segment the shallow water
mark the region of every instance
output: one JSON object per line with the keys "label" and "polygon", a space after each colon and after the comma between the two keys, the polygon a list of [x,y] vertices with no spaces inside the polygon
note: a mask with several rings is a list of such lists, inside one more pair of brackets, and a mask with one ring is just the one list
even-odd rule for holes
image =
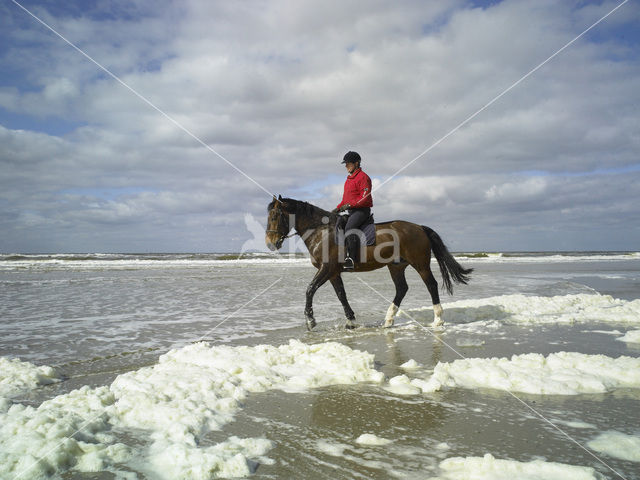
{"label": "shallow water", "polygon": [[[399,317],[391,331],[379,328],[394,290],[387,271],[344,275],[346,289],[361,328],[346,332],[341,308],[330,285],[319,289],[313,305],[319,327],[309,334],[303,326],[304,291],[315,270],[302,259],[273,262],[263,258],[237,262],[202,258],[29,259],[0,259],[0,356],[56,367],[63,381],[30,389],[10,397],[13,404],[35,405],[83,386],[109,386],[120,374],[156,364],[160,355],[200,340],[216,345],[281,345],[293,338],[308,343],[336,342],[375,355],[375,369],[384,373],[386,380],[380,384],[330,385],[294,393],[273,389],[249,394],[229,424],[202,435],[198,448],[215,445],[233,436],[244,438],[264,437],[274,443],[264,460],[252,465],[252,478],[427,478],[443,475],[439,465],[445,458],[492,456],[526,463],[534,459],[591,467],[607,478],[640,478],[640,463],[583,448],[604,431],[620,432],[630,437],[640,437],[640,388],[615,388],[602,394],[534,395],[487,389],[447,388],[431,393],[401,395],[387,391],[388,380],[399,375],[428,379],[438,362],[452,362],[459,358],[509,357],[528,353],[550,354],[563,351],[595,355],[640,357],[640,345],[616,340],[628,331],[640,329],[640,315],[632,308],[640,297],[640,258],[636,255],[591,255],[575,256],[532,256],[459,259],[464,265],[476,268],[470,286],[457,286],[453,297],[442,294],[446,328],[438,333],[427,327],[433,318],[427,292],[415,271],[407,273],[410,289],[402,307],[408,315]],[[115,431],[116,438],[141,456],[148,443],[138,430]],[[81,473],[63,468],[50,474],[71,478],[113,478],[114,472]],[[367,445],[355,441],[366,432],[390,441],[387,445]],[[119,471],[136,473],[137,478],[157,478],[143,468],[135,469],[130,463]],[[407,372],[399,366],[413,358],[421,368]],[[510,298],[517,293],[536,300],[529,306]],[[591,301],[597,293],[614,297],[599,305]]]}

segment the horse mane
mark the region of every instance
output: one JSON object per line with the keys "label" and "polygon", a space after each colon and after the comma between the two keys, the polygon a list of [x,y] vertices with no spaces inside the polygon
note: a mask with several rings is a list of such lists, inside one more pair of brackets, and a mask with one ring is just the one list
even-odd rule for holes
{"label": "horse mane", "polygon": [[[296,215],[307,217],[311,217],[320,220],[324,217],[334,220],[331,212],[327,211],[308,202],[289,198],[283,198],[278,201],[287,205],[287,210]],[[268,204],[268,212],[274,207],[276,200],[274,199]]]}

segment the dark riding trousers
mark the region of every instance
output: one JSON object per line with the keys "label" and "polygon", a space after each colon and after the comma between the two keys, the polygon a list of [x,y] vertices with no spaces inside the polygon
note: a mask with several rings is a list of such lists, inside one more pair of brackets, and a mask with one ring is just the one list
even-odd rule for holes
{"label": "dark riding trousers", "polygon": [[368,207],[364,207],[366,208],[351,209],[345,227],[345,232],[346,232],[352,229],[358,229],[369,217],[371,213],[371,209]]}
{"label": "dark riding trousers", "polygon": [[371,210],[368,206],[364,208],[350,209],[348,215],[339,215],[336,225],[336,238],[342,238],[345,232],[354,229],[358,229],[369,220],[371,214]]}
{"label": "dark riding trousers", "polygon": [[[347,252],[347,256],[351,257],[354,261],[358,261],[359,247],[362,241],[366,246],[366,240],[359,237],[365,233],[361,231],[361,227],[369,221],[371,221],[371,207],[363,207],[365,208],[350,209],[348,216],[343,215],[339,217],[336,227],[336,238],[338,243],[346,246]],[[354,229],[356,232],[349,235],[345,238],[345,234]]]}

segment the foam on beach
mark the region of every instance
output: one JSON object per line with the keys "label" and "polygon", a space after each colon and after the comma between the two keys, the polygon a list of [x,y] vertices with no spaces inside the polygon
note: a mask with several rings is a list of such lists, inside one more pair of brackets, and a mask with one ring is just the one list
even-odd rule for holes
{"label": "foam on beach", "polygon": [[244,265],[297,264],[306,265],[310,263],[309,258],[305,255],[255,254],[251,253],[226,255],[218,254],[186,254],[182,255],[158,254],[123,255],[119,254],[84,254],[24,255],[0,255],[0,271],[31,270],[101,270],[142,269],[170,269],[228,267],[234,268]]}
{"label": "foam on beach", "polygon": [[538,354],[529,354],[515,355],[510,358],[477,358],[461,359],[450,362],[438,362],[432,376],[426,379],[418,378],[410,379],[405,375],[395,377],[390,380],[388,390],[400,394],[416,394],[416,389],[423,393],[438,391],[444,387],[473,389],[484,388],[540,395],[571,395],[608,392],[621,388],[640,388],[640,358],[624,356],[613,358],[602,355],[591,355],[574,352],[560,352],[545,356]]}
{"label": "foam on beach", "polygon": [[415,370],[420,368],[420,365],[413,359],[411,359],[399,366],[403,369],[406,370]]}
{"label": "foam on beach", "polygon": [[629,330],[631,331],[627,331],[625,335],[619,338],[617,338],[617,340],[629,343],[636,343],[640,344],[640,330]]}
{"label": "foam on beach", "polygon": [[[557,323],[564,324],[598,322],[640,324],[640,300],[631,301],[616,299],[609,295],[591,294],[582,294],[562,295],[549,297],[515,294],[486,298],[462,300],[445,304],[443,317],[448,327],[470,330],[475,326],[481,329],[496,323],[527,324],[546,324]],[[408,313],[432,310],[432,306],[409,310]]]}
{"label": "foam on beach", "polygon": [[538,253],[530,252],[474,252],[472,253],[454,253],[454,257],[461,262],[500,263],[517,263],[521,264],[534,263],[558,263],[581,262],[611,262],[635,260],[640,260],[640,252],[567,252],[563,253],[557,252]]}
{"label": "foam on beach", "polygon": [[29,362],[24,362],[14,358],[0,357],[0,396],[5,398],[14,396],[36,388],[41,385],[49,384],[60,380],[59,375],[52,367],[46,366],[37,366]]}
{"label": "foam on beach", "polygon": [[5,413],[0,414],[0,478],[19,478],[24,479],[45,478],[57,471],[63,471],[72,466],[77,471],[90,472],[108,469],[115,463],[127,461],[130,456],[130,449],[126,445],[116,442],[112,435],[108,411],[116,399],[107,387],[92,389],[86,386],[44,402],[37,408],[16,404],[12,405]]}
{"label": "foam on beach", "polygon": [[[97,253],[65,254],[0,254],[0,271],[29,270],[64,270],[68,269],[79,270],[113,270],[133,268],[139,269],[220,267],[225,265],[234,266],[253,264],[297,264],[306,265],[310,263],[308,255],[298,253],[246,252],[244,253],[222,254],[114,254]],[[616,262],[640,260],[640,252],[595,252],[579,254],[545,253],[502,253],[498,252],[480,253],[454,253],[455,258],[464,264],[469,262],[480,263],[519,264],[540,263],[549,264],[581,262]]]}
{"label": "foam on beach", "polygon": [[[173,350],[162,356],[157,364],[118,376],[110,387],[82,388],[44,402],[37,408],[15,404],[0,414],[0,477],[38,478],[72,469],[83,472],[106,470],[117,472],[123,466],[160,478],[183,478],[198,479],[244,477],[252,473],[254,461],[268,463],[267,453],[273,446],[267,438],[229,438],[217,444],[207,444],[204,438],[209,431],[222,429],[242,407],[242,403],[250,393],[279,389],[289,392],[305,392],[320,386],[366,382],[381,383],[385,375],[374,369],[373,355],[333,342],[311,345],[292,340],[288,344],[278,347],[267,345],[248,347],[211,346],[204,342]],[[129,445],[119,440],[118,432],[127,432],[127,438],[137,438],[136,444]]]}
{"label": "foam on beach", "polygon": [[378,436],[374,434],[366,433],[361,435],[356,439],[356,443],[361,445],[376,446],[382,446],[389,445],[393,440],[386,439]]}
{"label": "foam on beach", "polygon": [[586,444],[588,447],[596,451],[607,455],[611,457],[633,462],[640,462],[640,437],[626,434],[615,431],[608,431],[602,433]]}
{"label": "foam on beach", "polygon": [[439,463],[440,473],[436,480],[510,480],[515,478],[530,480],[599,480],[603,477],[591,467],[577,466],[553,462],[548,462],[540,460],[535,460],[528,462],[521,462],[512,460],[496,459],[492,454],[485,454],[484,457],[452,457]]}

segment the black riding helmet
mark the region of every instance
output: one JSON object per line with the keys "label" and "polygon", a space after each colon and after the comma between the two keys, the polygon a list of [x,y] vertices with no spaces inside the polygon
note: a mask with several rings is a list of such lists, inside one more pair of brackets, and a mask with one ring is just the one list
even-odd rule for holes
{"label": "black riding helmet", "polygon": [[361,158],[359,154],[357,152],[353,151],[349,151],[344,155],[343,159],[342,164],[351,163],[359,163],[361,162]]}

